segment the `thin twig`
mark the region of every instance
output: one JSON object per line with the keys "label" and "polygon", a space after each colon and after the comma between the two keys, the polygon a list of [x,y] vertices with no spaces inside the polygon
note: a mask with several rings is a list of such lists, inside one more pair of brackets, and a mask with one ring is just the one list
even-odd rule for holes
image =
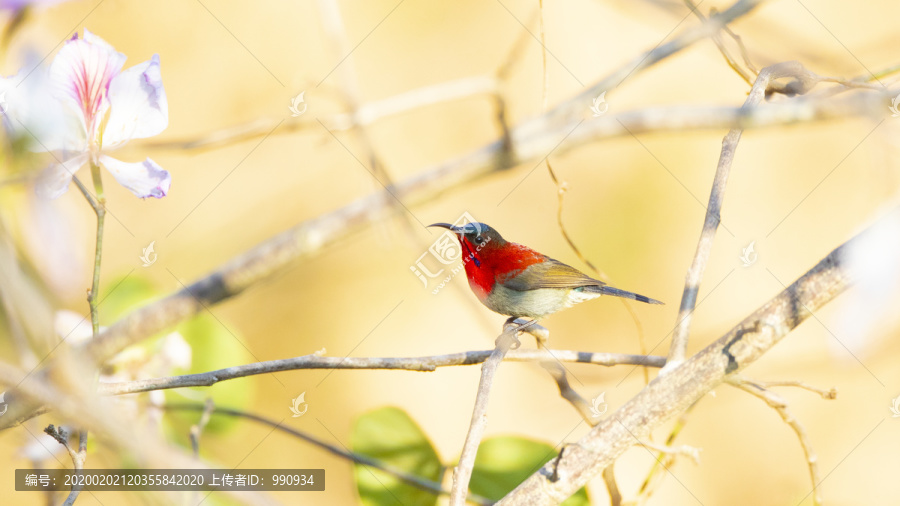
{"label": "thin twig", "polygon": [[99,315],[97,309],[97,300],[99,294],[100,271],[102,256],[102,248],[105,219],[105,201],[102,191],[102,181],[99,169],[92,161],[91,166],[97,199],[93,198],[90,192],[77,177],[73,177],[73,181],[92,208],[95,213],[97,221],[94,266],[93,265],[92,285],[87,294],[87,300],[89,304],[92,328],[92,337],[97,338],[99,334]]}
{"label": "thin twig", "polygon": [[272,135],[285,134],[319,127],[318,119],[331,132],[345,131],[370,125],[382,119],[402,114],[420,108],[480,96],[495,96],[499,88],[498,81],[495,77],[481,75],[461,78],[409,90],[387,98],[360,104],[355,112],[338,114],[321,118],[311,118],[305,115],[287,120],[281,118],[261,119],[206,133],[199,137],[151,142],[145,145],[150,148],[174,150],[201,150],[217,148],[264,137],[271,132],[281,122],[281,126]]}
{"label": "thin twig", "polygon": [[99,318],[97,301],[99,298],[101,265],[104,229],[106,210],[100,168],[97,164],[91,161],[90,166],[95,189],[95,193],[97,197],[96,201],[92,200],[89,196],[87,192],[83,192],[86,198],[91,205],[96,214],[97,222],[95,252],[95,256],[93,268],[92,285],[87,297],[90,309],[92,328],[92,336],[95,340],[99,334]]}
{"label": "thin twig", "polygon": [[[322,441],[306,433],[290,427],[274,420],[248,412],[235,409],[213,406],[212,414],[231,416],[251,420],[268,426],[280,431],[298,438],[341,458],[385,472],[411,486],[438,495],[449,495],[449,491],[442,488],[441,484],[426,479],[416,475],[410,474],[368,456],[348,451],[343,448]],[[200,411],[205,413],[208,409],[209,404],[183,403],[167,403],[160,405],[153,405],[153,407],[166,411]],[[492,501],[472,493],[467,500],[482,505],[491,505]]]}
{"label": "thin twig", "polygon": [[[72,460],[76,473],[84,469],[86,457],[87,432],[82,430],[79,434],[79,444],[77,450],[73,449],[68,442],[69,436],[68,432],[61,428],[57,429],[52,423],[44,429],[44,432],[52,437],[64,447]],[[73,485],[69,494],[63,503],[63,506],[72,506],[83,488],[83,485]]]}
{"label": "thin twig", "polygon": [[596,425],[598,421],[593,415],[590,404],[579,394],[571,387],[567,377],[566,370],[557,362],[546,360],[540,364],[553,378],[558,386],[561,397],[569,402],[579,413],[585,422],[592,426]]}
{"label": "thin twig", "polygon": [[[721,153],[712,185],[705,219],[692,263],[687,272],[683,295],[668,357],[667,367],[664,373],[680,364],[685,358],[693,312],[697,301],[699,289],[712,248],[717,229],[721,220],[721,211],[724,199],[725,190],[743,128],[732,128],[723,139]],[[751,89],[741,109],[746,111],[755,108],[772,89],[777,80],[787,77],[794,78],[788,85],[780,87],[778,91],[805,94],[821,79],[797,62],[783,62],[764,68],[759,74]]]}
{"label": "thin twig", "polygon": [[627,79],[671,56],[716,33],[729,23],[749,13],[765,0],[739,0],[723,11],[709,17],[706,21],[688,29],[673,37],[668,41],[638,55],[595,84],[588,87],[573,100],[566,101],[553,109],[550,113],[550,121],[559,120],[567,122],[583,117],[587,109],[584,104],[590,104],[592,99],[603,92],[617,87]]}
{"label": "thin twig", "polygon": [[690,458],[695,464],[699,464],[700,460],[700,449],[698,448],[685,445],[676,447],[668,445],[662,445],[648,441],[639,441],[638,444],[645,447],[656,451],[663,455],[676,456],[680,455]]}
{"label": "thin twig", "polygon": [[208,398],[204,404],[204,408],[199,421],[190,427],[189,436],[194,456],[199,458],[199,440],[202,433],[206,426],[209,422],[212,414],[215,410],[215,405],[212,398]]}
{"label": "thin twig", "polygon": [[[814,505],[818,506],[822,504],[821,491],[819,487],[822,479],[818,469],[818,457],[814,450],[808,434],[803,426],[794,416],[788,407],[787,401],[779,395],[756,382],[737,375],[728,379],[728,383],[757,397],[764,401],[780,415],[783,420],[795,433],[804,452],[813,488],[812,496]],[[790,386],[800,386],[800,384],[794,384]],[[823,398],[827,398],[823,393]],[[803,388],[807,388],[804,384]]]}
{"label": "thin twig", "polygon": [[[521,30],[518,37],[511,46],[501,65],[496,69],[495,74],[498,80],[505,81],[510,77],[515,64],[519,62],[523,53],[532,39],[532,34],[530,30]],[[535,9],[525,26],[532,26],[541,14],[541,8]]]}
{"label": "thin twig", "polygon": [[[744,63],[753,74],[754,76],[759,74],[759,70],[753,63],[745,46],[741,37],[733,31],[728,25],[724,25],[721,29],[732,37],[739,49]],[[714,16],[718,11],[713,7],[710,13]],[[752,84],[752,82],[748,82],[748,84]]]}
{"label": "thin twig", "polygon": [[[591,407],[588,402],[571,387],[565,370],[559,363],[547,361],[541,364],[553,378],[557,384],[561,396],[565,399],[579,412],[586,423],[591,426],[595,426],[599,421],[599,417],[592,412]],[[610,502],[611,506],[620,506],[622,501],[622,497],[615,478],[614,465],[614,461],[602,471],[602,475],[607,487],[608,492],[610,496]]]}
{"label": "thin twig", "polygon": [[[307,369],[388,369],[429,372],[441,367],[473,365],[485,362],[493,353],[493,349],[432,356],[411,357],[326,357],[316,354],[292,358],[259,362],[201,373],[170,377],[154,378],[123,382],[107,383],[101,382],[98,386],[98,393],[102,395],[118,395],[174,388],[209,386],[222,381],[243,377],[283,371]],[[611,366],[618,365],[638,365],[661,368],[665,362],[664,357],[607,353],[595,353],[564,350],[553,350],[552,355],[559,361]],[[514,350],[505,355],[504,360],[523,362],[543,361],[547,359],[546,351],[537,350]]]}
{"label": "thin twig", "polygon": [[622,503],[622,496],[619,490],[615,476],[615,469],[614,471],[615,462],[611,462],[602,472],[602,476],[606,484],[608,492],[610,496],[610,506],[620,506]]}
{"label": "thin twig", "polygon": [[807,390],[817,394],[826,400],[834,400],[837,396],[837,390],[833,387],[828,390],[821,389],[800,381],[770,381],[766,382],[753,380],[752,383],[767,389],[771,387],[795,387]]}
{"label": "thin twig", "polygon": [[[721,35],[717,32],[710,37],[716,45],[730,67],[748,84],[752,86],[756,76],[744,70],[732,57],[730,53],[724,44]],[[740,38],[725,25],[722,29],[734,38],[740,49],[742,55],[749,68],[753,68],[745,48]],[[691,0],[682,0],[696,17],[702,21],[706,21],[706,17],[701,13],[697,5]],[[715,15],[715,10],[710,13]]]}
{"label": "thin twig", "polygon": [[318,0],[318,6],[323,28],[331,50],[331,55],[334,60],[339,62],[335,72],[339,78],[339,88],[346,103],[349,107],[354,126],[351,130],[365,151],[370,164],[373,177],[388,188],[392,188],[394,184],[387,169],[377,154],[365,126],[360,124],[356,118],[362,102],[358,76],[353,61],[353,49],[348,40],[338,3],[334,0]]}
{"label": "thin twig", "polygon": [[[660,452],[655,456],[655,460],[652,466],[638,491],[638,495],[634,503],[638,505],[643,504],[648,501],[665,476],[661,471],[670,472],[672,467],[677,461],[673,455]],[[687,408],[678,418],[666,439],[665,444],[668,446],[672,446],[679,435],[686,425],[689,416],[693,410],[699,403],[699,400]]]}
{"label": "thin twig", "polygon": [[[92,326],[92,338],[97,339],[100,331],[98,307],[103,241],[106,211],[100,166],[91,159],[90,165],[96,196],[96,201],[91,197],[90,193],[76,177],[72,176],[77,186],[94,211],[97,219],[95,251],[92,280],[92,285],[87,294]],[[76,462],[76,470],[83,468],[84,461],[86,456],[86,448],[88,433],[85,429],[80,431],[79,456],[79,460],[82,467],[78,467],[78,463],[74,456],[72,461]],[[77,498],[81,489],[74,487],[64,503],[64,506],[71,506]]]}
{"label": "thin twig", "polygon": [[495,349],[483,365],[471,421],[458,463],[453,472],[453,481],[450,497],[450,506],[461,506],[465,504],[472,472],[478,448],[487,423],[487,404],[495,373],[507,352],[520,344],[517,337],[519,326],[510,319],[506,324],[503,331],[497,339]]}
{"label": "thin twig", "polygon": [[836,297],[851,285],[852,279],[848,268],[843,261],[847,248],[853,247],[860,240],[858,235],[833,251],[805,274],[727,333],[665,375],[660,375],[645,388],[567,449],[564,455],[534,473],[497,504],[504,505],[532,505],[555,504],[576,492],[631,446],[635,438],[642,438],[665,421],[682,412],[724,381],[729,374],[736,373],[757,360],[817,310]]}
{"label": "thin twig", "polygon": [[[422,107],[484,95],[493,96],[495,101],[501,98],[500,83],[509,77],[513,67],[520,59],[521,54],[531,39],[530,32],[524,30],[512,46],[500,67],[495,71],[493,76],[475,76],[456,79],[399,93],[387,98],[358,104],[354,111],[318,119],[331,131],[343,131],[370,125],[379,120],[411,111]],[[281,118],[256,120],[207,133],[199,137],[152,142],[147,144],[149,148],[188,150],[211,149],[260,138],[270,133],[281,122]],[[284,121],[275,134],[283,134],[318,127],[318,123],[312,118],[303,116]],[[528,24],[533,24],[537,10]]]}

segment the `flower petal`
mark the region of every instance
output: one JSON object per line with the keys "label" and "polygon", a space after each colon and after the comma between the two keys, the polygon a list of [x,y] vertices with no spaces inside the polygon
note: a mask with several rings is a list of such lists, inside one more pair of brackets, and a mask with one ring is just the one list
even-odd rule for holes
{"label": "flower petal", "polygon": [[125,70],[112,80],[109,90],[109,98],[111,105],[110,117],[103,133],[103,144],[105,149],[112,149],[134,138],[144,138],[156,135],[163,131],[168,125],[168,113],[167,100],[161,77],[159,55],[153,55],[152,59]]}
{"label": "flower petal", "polygon": [[38,196],[43,198],[56,199],[66,192],[76,171],[82,167],[88,158],[88,154],[84,153],[76,156],[60,164],[55,164],[46,168],[38,178],[35,189]]}
{"label": "flower petal", "polygon": [[24,140],[28,149],[33,152],[56,151],[65,150],[79,152],[84,151],[87,145],[83,130],[77,117],[64,114],[54,94],[47,70],[36,61],[28,63],[16,76],[0,77],[0,112],[4,128],[10,137]]}
{"label": "flower petal", "polygon": [[167,194],[171,183],[171,175],[148,157],[144,162],[126,163],[105,155],[100,155],[100,161],[119,183],[140,198],[152,197],[161,198]]}
{"label": "flower petal", "polygon": [[110,83],[114,77],[118,75],[126,59],[125,55],[118,52],[110,45],[85,29],[83,39],[78,39],[77,34],[67,41],[54,59],[50,67],[50,76],[62,101],[73,111],[80,114],[87,138],[92,139],[96,138],[104,114],[109,106],[108,95]]}

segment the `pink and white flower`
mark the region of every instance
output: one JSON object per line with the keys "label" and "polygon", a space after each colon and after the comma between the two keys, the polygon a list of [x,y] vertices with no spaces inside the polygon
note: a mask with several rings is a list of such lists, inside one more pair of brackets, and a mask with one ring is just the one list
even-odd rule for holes
{"label": "pink and white flower", "polygon": [[37,193],[52,198],[57,198],[67,191],[75,172],[89,161],[105,167],[119,183],[139,197],[164,197],[169,190],[171,179],[169,173],[148,157],[144,162],[128,163],[112,158],[105,153],[123,146],[131,139],[151,137],[163,131],[168,126],[168,106],[161,78],[159,58],[156,54],[149,60],[122,71],[126,56],[86,29],[82,40],[76,34],[67,41],[51,63],[47,77],[51,98],[62,112],[63,128],[52,128],[54,134],[46,138],[39,138],[40,150],[56,152],[61,162],[45,169],[38,182]]}

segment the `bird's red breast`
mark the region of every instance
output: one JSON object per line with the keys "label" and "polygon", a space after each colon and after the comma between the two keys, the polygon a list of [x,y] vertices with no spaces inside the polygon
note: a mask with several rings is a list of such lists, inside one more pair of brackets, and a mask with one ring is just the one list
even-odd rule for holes
{"label": "bird's red breast", "polygon": [[470,286],[480,300],[484,301],[492,291],[495,283],[504,284],[523,272],[531,265],[537,264],[547,261],[548,257],[530,248],[516,243],[506,242],[502,245],[484,244],[479,251],[477,246],[464,237],[460,237],[463,247],[463,254],[465,269]]}

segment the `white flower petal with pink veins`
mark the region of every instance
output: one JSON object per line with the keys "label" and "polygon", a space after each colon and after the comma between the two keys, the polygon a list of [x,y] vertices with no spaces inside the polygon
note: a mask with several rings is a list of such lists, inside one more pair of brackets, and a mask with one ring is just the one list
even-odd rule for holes
{"label": "white flower petal with pink veins", "polygon": [[80,168],[88,161],[89,153],[83,153],[70,158],[63,163],[54,164],[43,170],[36,183],[36,192],[40,197],[52,199],[56,199],[66,192],[71,182],[76,171]]}
{"label": "white flower petal with pink veins", "polygon": [[126,163],[105,155],[100,155],[99,161],[115,178],[119,183],[140,198],[152,197],[161,198],[168,193],[171,182],[171,177],[169,173],[149,158],[142,162],[132,163]]}
{"label": "white flower petal with pink veins", "polygon": [[111,106],[109,120],[103,131],[103,149],[114,149],[135,138],[146,138],[160,133],[168,126],[168,113],[167,100],[161,77],[159,55],[153,55],[152,59],[132,67],[122,72],[112,80],[109,89],[109,99]]}
{"label": "white flower petal with pink veins", "polygon": [[104,115],[109,107],[108,93],[111,81],[119,74],[126,59],[125,55],[116,51],[112,46],[85,29],[83,39],[78,39],[77,33],[67,41],[54,59],[50,67],[50,77],[54,84],[56,93],[65,106],[80,119],[87,139],[96,140],[99,136],[99,128]]}
{"label": "white flower petal with pink veins", "polygon": [[49,79],[47,69],[42,67],[35,61],[27,64],[18,74],[8,77],[0,77],[0,112],[4,129],[10,137],[25,141],[27,149],[33,152],[42,152],[68,149],[79,152],[84,151],[87,147],[85,135],[81,130],[80,121],[71,114],[64,114],[57,100],[52,98],[53,86]]}

